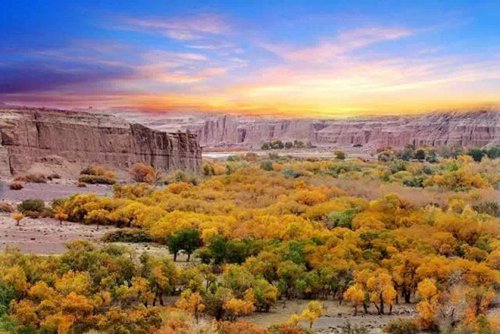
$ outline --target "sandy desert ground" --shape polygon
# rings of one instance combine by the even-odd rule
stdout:
[[[50,201],[55,198],[67,197],[76,193],[95,193],[101,195],[107,195],[112,193],[112,187],[108,185],[88,185],[85,187],[79,187],[76,185],[76,181],[71,182],[62,180],[61,183],[25,183],[23,189],[19,190],[13,190],[9,189],[7,181],[0,180],[0,200],[5,200],[13,202],[19,202],[28,199],[41,199],[45,201]]]
[[[65,243],[75,240],[84,239],[96,242],[108,231],[112,230],[114,227],[94,226],[65,222],[62,225],[56,220],[49,218],[43,218],[35,219],[25,218],[21,221],[20,226],[16,226],[15,223],[8,214],[0,214],[0,250],[10,247],[17,247],[23,252],[44,255],[58,254],[63,253],[66,249]]]
[[[364,315],[360,311],[356,317],[352,316],[353,308],[346,305],[338,305],[338,301],[322,301],[326,310],[324,315],[317,320],[313,327],[314,333],[341,333],[341,328],[349,322],[352,326],[362,325],[367,327],[371,333],[382,333],[381,328],[386,324],[392,320],[402,318],[410,318],[416,314],[415,305],[407,305],[403,304],[394,306],[393,315],[388,315],[380,316],[372,314]],[[286,323],[292,313],[300,313],[306,306],[309,300],[298,300],[287,302],[280,302],[268,313],[255,313],[244,319],[260,325],[267,326],[278,323]],[[304,328],[309,325],[303,323]]]

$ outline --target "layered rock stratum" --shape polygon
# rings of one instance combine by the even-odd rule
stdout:
[[[23,108],[0,106],[0,176],[6,176],[24,172],[36,163],[53,164],[75,164],[79,165],[100,164],[114,167],[118,169],[128,169],[136,163],[141,162],[151,165],[161,171],[184,170],[198,173],[201,163],[201,149],[196,134],[192,134],[187,131],[180,131],[169,133],[151,129],[143,125],[131,123],[113,115],[71,111]]]
[[[170,130],[176,128],[188,129],[197,134],[202,145],[208,147],[243,147],[258,148],[262,143],[274,140],[291,141],[298,140],[311,143],[319,147],[334,147],[343,148],[359,146],[369,149],[376,149],[384,147],[400,148],[410,144],[418,146],[448,146],[481,147],[500,144],[500,111],[488,111],[452,112],[431,113],[413,116],[395,116],[340,119],[277,119],[233,116],[229,115],[196,117],[192,116],[159,116],[155,118],[142,118],[151,127]]]

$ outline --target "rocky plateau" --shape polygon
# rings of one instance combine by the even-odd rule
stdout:
[[[0,106],[0,176],[9,176],[24,172],[38,164],[57,166],[99,164],[123,170],[129,169],[134,164],[140,162],[152,165],[160,171],[183,170],[194,172],[199,171],[201,163],[201,149],[196,135],[183,130],[169,133],[151,129],[143,125],[128,122],[114,115],[35,108],[27,108]]]
[[[394,116],[339,119],[323,119],[319,120],[298,118],[280,119],[246,117],[227,115],[205,116],[167,116],[163,115],[143,117],[136,115],[137,119],[153,128],[169,130],[176,129],[187,129],[198,135],[201,145],[208,148],[240,147],[259,148],[263,142],[275,140],[289,141],[298,140],[311,143],[317,147],[336,148],[363,147],[365,149],[373,150],[384,147],[400,148],[410,144],[418,146],[446,146],[481,147],[500,144],[500,111],[484,110],[484,111],[431,113],[413,116]]]

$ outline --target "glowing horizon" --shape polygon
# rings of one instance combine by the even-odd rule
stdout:
[[[173,1],[161,4],[72,1],[33,2],[24,0],[9,3],[0,15],[0,29],[6,36],[0,40],[0,102],[51,107],[138,110],[149,111],[224,112],[240,114],[315,117],[408,114],[447,109],[460,110],[500,106],[500,4],[493,1],[478,4],[473,1],[427,2],[422,4],[364,1],[321,1],[247,2],[214,1],[201,4],[195,1]]]

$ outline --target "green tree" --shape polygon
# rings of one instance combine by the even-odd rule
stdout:
[[[494,146],[486,150],[485,151],[486,155],[491,159],[495,159],[500,157],[500,146]]]
[[[167,245],[174,258],[174,261],[176,261],[178,252],[183,249],[188,255],[187,261],[189,262],[191,254],[198,248],[201,246],[201,240],[200,235],[198,230],[192,229],[182,229],[167,237]]]
[[[420,161],[421,161],[425,160],[426,156],[426,152],[422,149],[418,149],[415,153],[414,158]]]
[[[485,154],[481,149],[480,149],[475,148],[473,149],[468,150],[467,155],[471,156],[474,160],[474,161],[479,162],[481,161]]]

